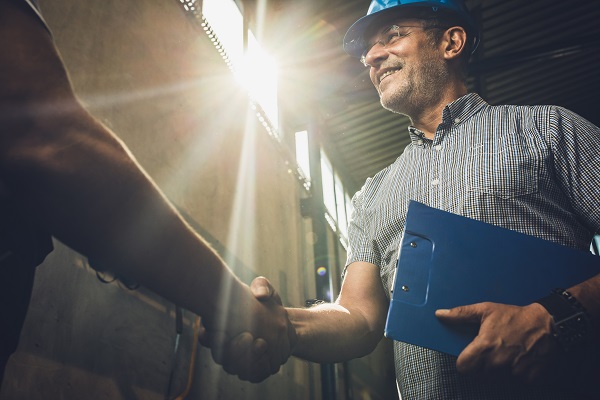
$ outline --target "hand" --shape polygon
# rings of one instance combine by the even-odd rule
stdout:
[[[210,348],[215,361],[223,366],[226,372],[237,376],[241,379],[257,383],[278,372],[281,365],[287,361],[296,342],[296,333],[288,318],[279,296],[266,278],[259,277],[252,282],[250,290],[253,297],[252,300],[259,305],[258,309],[259,313],[249,320],[251,326],[236,335],[230,334],[233,330],[220,331],[203,327],[200,334],[200,340],[201,344]],[[266,311],[266,319],[263,317]]]
[[[483,377],[498,379],[507,378],[515,378],[526,383],[538,382],[553,368],[560,353],[558,345],[551,334],[551,317],[543,307],[536,303],[523,307],[513,306],[488,302],[454,308],[450,310],[436,310],[436,316],[442,321],[453,324],[480,324],[479,333],[471,343],[459,355],[456,366],[459,372],[467,374],[477,374]]]

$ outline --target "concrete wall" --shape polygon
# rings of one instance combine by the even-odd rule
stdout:
[[[304,191],[294,175],[288,173],[288,157],[259,124],[249,110],[246,97],[199,28],[183,12],[178,1],[66,0],[42,1],[41,5],[79,95],[92,112],[124,140],[140,162],[198,231],[210,241],[246,284],[257,275],[266,275],[279,290],[286,306],[302,306],[307,298],[315,297],[309,222],[300,216],[299,201]],[[195,356],[189,399],[320,399],[319,366],[293,359],[277,374],[258,386],[245,383],[222,372],[205,348],[194,353],[194,314],[183,312],[183,330],[179,338],[175,329],[175,306],[132,282],[113,281],[110,275],[98,277],[86,258],[56,242],[56,249],[37,271],[33,297],[19,348],[8,367],[0,399],[170,399],[183,392],[187,386],[191,360]],[[368,393],[369,381],[381,383],[389,365],[375,357],[356,365],[368,365],[374,358],[383,371],[368,372],[379,377],[357,384]],[[388,361],[388,347],[376,354]],[[387,393],[379,387],[372,393]]]

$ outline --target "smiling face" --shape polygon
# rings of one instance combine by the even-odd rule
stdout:
[[[432,41],[424,28],[422,20],[408,19],[392,21],[397,28],[390,30],[387,23],[372,35],[369,43],[373,44],[364,56],[364,61],[370,68],[370,77],[379,94],[383,107],[394,112],[412,116],[420,112],[423,108],[437,104],[442,96],[442,88],[449,82],[449,75],[442,52]]]

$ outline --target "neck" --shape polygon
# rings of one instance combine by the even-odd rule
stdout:
[[[450,103],[467,94],[468,92],[465,84],[459,84],[454,87],[444,91],[443,93],[435,103],[426,106],[422,108],[417,112],[410,116],[413,126],[422,131],[427,139],[433,139],[438,126],[441,124],[442,120],[443,109]]]

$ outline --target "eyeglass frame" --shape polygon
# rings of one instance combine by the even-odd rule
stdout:
[[[433,29],[449,29],[441,26],[433,25],[431,26],[403,25],[392,24],[381,33],[377,36],[379,37],[387,35],[387,40],[378,39],[372,44],[367,46],[367,47],[363,52],[360,58],[360,61],[365,67],[370,68],[371,66],[366,63],[366,59],[367,55],[375,45],[380,44],[386,50],[394,38],[399,38],[408,36],[408,34],[404,35],[400,35],[400,28],[419,28],[424,30]],[[389,32],[394,29],[396,29],[396,35],[388,35]]]

